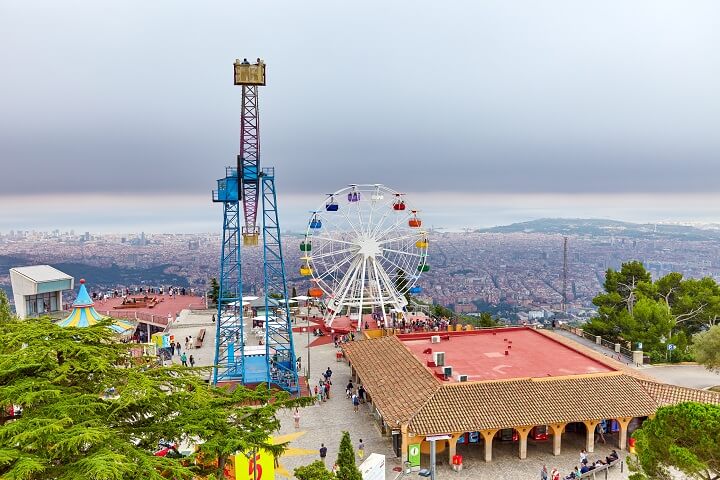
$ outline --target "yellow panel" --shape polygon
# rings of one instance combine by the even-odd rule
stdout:
[[[243,64],[237,61],[234,65],[234,85],[265,85],[265,63],[255,64]]]
[[[255,456],[254,461],[243,454],[239,454],[235,455],[235,480],[275,480],[274,461],[273,455],[261,449]],[[253,469],[257,463],[257,470],[255,478],[253,475]]]

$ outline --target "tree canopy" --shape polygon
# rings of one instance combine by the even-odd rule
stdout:
[[[637,461],[633,466],[638,472],[630,477],[634,480],[652,479],[667,480],[678,477],[673,475],[671,469],[677,469],[689,478],[705,480],[720,480],[720,406],[695,403],[684,403],[678,405],[660,408],[654,419],[648,420],[632,435],[636,440]]]
[[[61,328],[47,319],[7,320],[0,331],[0,407],[22,406],[22,415],[17,419],[0,425],[0,478],[15,480],[94,478],[100,480],[159,479],[163,478],[190,479],[198,475],[214,474],[220,477],[228,457],[238,451],[250,451],[261,448],[274,453],[280,453],[286,445],[273,445],[269,436],[280,426],[275,415],[278,409],[306,403],[306,399],[291,399],[285,392],[239,387],[232,390],[210,386],[205,382],[202,370],[176,366],[160,367],[153,359],[132,358],[129,354],[130,345],[118,343],[108,321],[86,328]],[[186,460],[152,455],[161,442],[201,446]]]
[[[584,326],[586,330],[615,342],[627,344],[627,348],[634,348],[638,342],[643,343],[643,349],[655,361],[668,359],[676,361],[689,359],[691,355],[689,345],[691,336],[714,325],[720,317],[720,286],[710,277],[699,279],[684,279],[681,273],[673,272],[654,281],[641,262],[634,261],[622,264],[620,271],[608,269],[605,276],[604,291],[596,296],[592,301],[598,308],[598,315]],[[676,345],[674,350],[667,350],[669,344]]]
[[[318,460],[306,466],[302,466],[294,469],[294,476],[299,480],[335,480],[336,476],[332,472],[328,471],[326,467],[322,461]]]
[[[715,325],[707,331],[699,333],[693,336],[693,351],[696,361],[711,370],[720,370],[720,325]]]

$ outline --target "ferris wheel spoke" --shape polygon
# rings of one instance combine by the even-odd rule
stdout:
[[[357,237],[361,236],[360,232],[356,227],[352,220],[350,218],[348,212],[349,208],[344,208],[346,209],[340,209],[348,224],[350,226]]]
[[[379,241],[378,242],[379,245],[383,245],[388,243],[411,239],[421,239],[423,234],[420,232],[416,232],[418,233],[414,233],[397,237],[384,239]]]
[[[384,253],[385,251],[390,252],[396,253],[402,255],[406,255],[414,257],[419,257],[417,258],[423,257],[423,255],[412,252],[402,251],[383,247],[382,249]]]
[[[347,248],[328,252],[310,256],[310,261],[313,261],[329,257],[336,255],[341,255],[347,253],[356,253],[359,247],[353,248]]]
[[[410,211],[406,211],[406,213],[398,216],[398,217],[391,225],[375,235],[375,238],[382,238],[389,233],[396,229],[405,221],[409,220],[412,215]]]
[[[311,237],[322,241],[326,241],[326,243],[338,243],[350,245],[354,246],[358,246],[359,245],[355,242],[334,238],[321,236]]]

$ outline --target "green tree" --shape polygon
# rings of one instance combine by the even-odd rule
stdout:
[[[167,368],[151,368],[148,364],[134,365],[129,362],[127,345],[115,342],[115,335],[105,322],[93,327],[79,329],[58,327],[47,319],[29,319],[24,321],[8,321],[0,331],[0,408],[15,404],[22,407],[22,417],[0,426],[0,478],[24,480],[88,478],[110,480],[143,478],[148,479],[162,479],[164,474],[180,479],[190,479],[193,475],[192,469],[182,465],[178,459],[156,457],[152,454],[161,438],[176,438],[178,434],[164,427],[164,421],[195,395],[188,387],[201,388],[202,381],[187,369]]]
[[[163,478],[190,479],[199,475],[215,474],[219,478],[228,456],[238,451],[251,452],[261,449],[277,454],[286,446],[271,444],[270,435],[280,427],[276,415],[277,409],[309,403],[309,398],[291,399],[288,394],[260,387],[254,390],[238,387],[232,390],[210,386],[203,379],[202,370],[179,367],[160,367],[150,360],[131,358],[128,354],[129,345],[118,343],[108,321],[86,328],[62,328],[42,318],[7,322],[0,331],[0,407],[19,404],[24,410],[20,418],[0,426],[0,478],[22,480],[91,478],[102,480],[159,479]],[[184,464],[179,459],[152,456],[160,440],[200,445],[199,451]]]
[[[706,331],[697,334],[692,337],[693,341],[692,350],[694,354],[696,361],[711,370],[720,370],[720,325],[716,325]]]
[[[481,312],[479,317],[473,316],[462,316],[463,321],[467,322],[477,327],[482,327],[486,328],[499,326],[500,322],[495,319],[489,312]]]
[[[332,472],[328,471],[323,462],[318,460],[306,466],[302,466],[294,469],[294,476],[299,480],[334,480],[336,477]]]
[[[341,480],[362,480],[362,475],[355,463],[355,453],[351,441],[349,433],[345,430],[342,436],[337,459],[337,464],[339,468],[337,474],[337,478]]]
[[[4,290],[0,288],[0,323],[7,322],[11,320],[13,316],[10,306],[9,301]]]
[[[630,477],[634,480],[651,479],[668,480],[675,478],[670,469],[677,469],[689,478],[705,480],[720,480],[720,406],[695,403],[683,403],[673,406],[660,408],[654,419],[646,421],[633,435],[636,440],[637,460],[631,464],[636,473]]]
[[[213,277],[210,282],[211,286],[209,294],[209,299],[210,299],[212,303],[217,304],[219,296],[219,291],[220,287],[217,278]]]
[[[254,455],[263,450],[278,458],[287,447],[286,443],[274,444],[270,435],[281,427],[276,413],[281,409],[309,405],[313,400],[307,397],[291,398],[287,392],[268,389],[262,384],[253,389],[238,387],[231,389],[211,389],[211,394],[196,404],[183,409],[170,422],[169,430],[182,430],[186,437],[203,439],[197,455],[202,458],[202,465],[208,465],[208,460],[212,460],[212,466],[203,469],[203,473],[208,474],[213,473],[220,478],[230,456],[238,452]]]

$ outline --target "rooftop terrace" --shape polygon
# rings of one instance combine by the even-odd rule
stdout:
[[[406,334],[397,336],[423,365],[439,377],[444,378],[442,367],[434,365],[435,352],[444,352],[444,366],[452,366],[452,376],[448,378],[448,382],[458,382],[458,375],[467,375],[467,381],[504,380],[502,379],[552,377],[610,372],[615,371],[613,368],[530,328],[503,328],[488,330],[480,330],[465,332],[449,332]],[[434,334],[440,337],[440,343],[432,343],[431,338]]]

